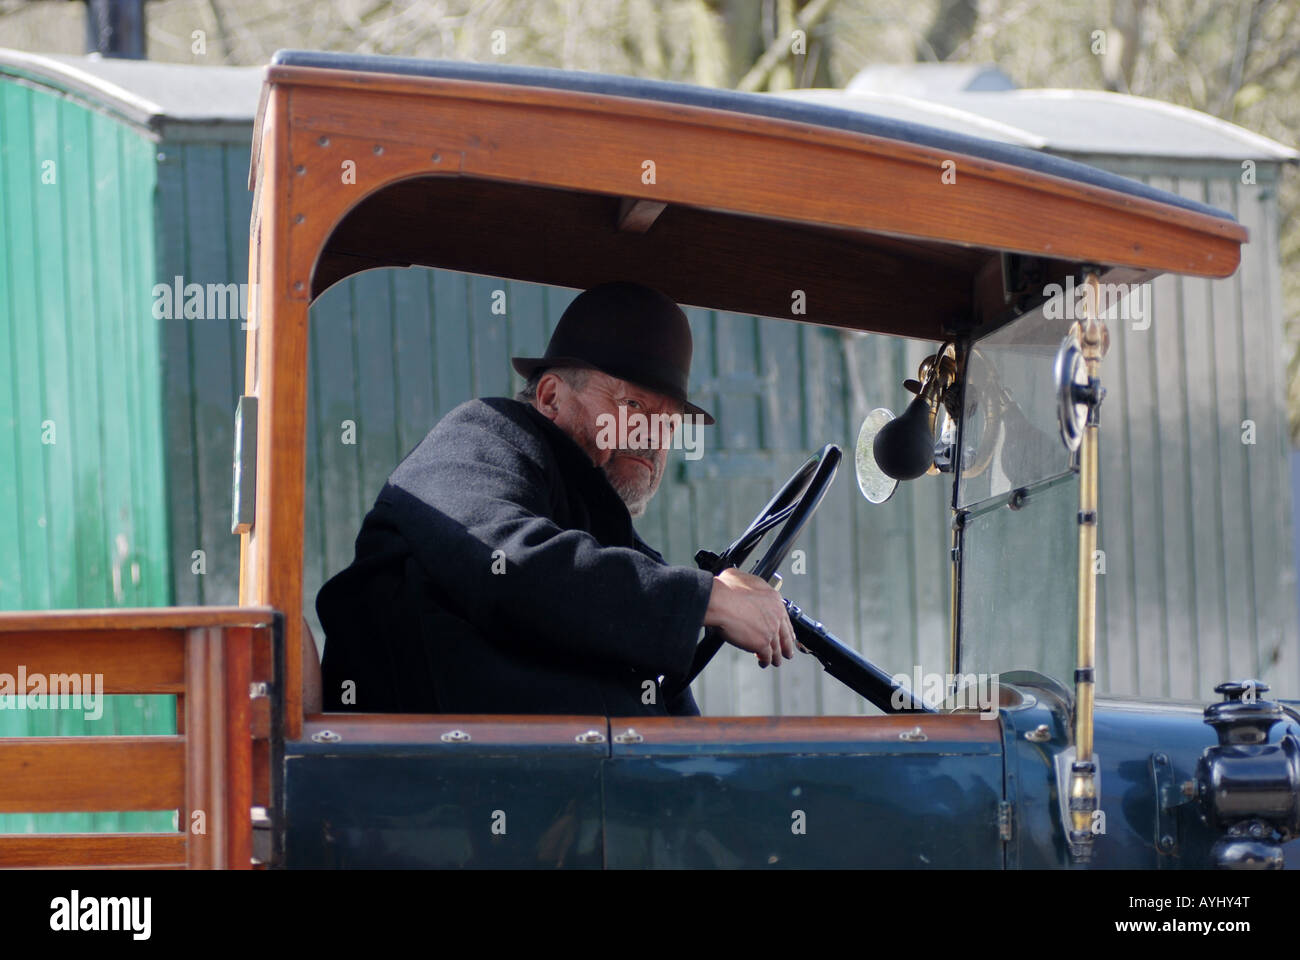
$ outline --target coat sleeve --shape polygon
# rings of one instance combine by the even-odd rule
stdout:
[[[553,479],[548,475],[543,441],[498,412],[480,405],[449,415],[395,471],[380,499],[388,503],[428,577],[463,617],[489,635],[532,647],[532,654],[633,668],[650,678],[661,674],[683,676],[689,669],[714,580],[707,571],[661,564],[635,548],[605,547],[586,531],[562,528],[552,518]]]

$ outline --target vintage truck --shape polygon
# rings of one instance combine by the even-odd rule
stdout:
[[[1109,303],[1163,273],[1225,278],[1236,270],[1247,232],[1227,214],[1097,169],[1001,144],[811,103],[627,78],[512,67],[282,50],[267,69],[253,142],[247,373],[236,415],[233,530],[241,540],[239,606],[0,614],[0,671],[102,675],[105,693],[174,693],[178,719],[175,736],[46,738],[0,741],[0,811],[177,809],[177,831],[160,834],[3,836],[0,862],[8,866],[371,867],[1279,867],[1300,862],[1300,712],[1252,678],[1222,677],[1220,704],[1095,696],[1095,545]],[[929,341],[937,346],[907,387],[917,396],[899,418],[882,408],[867,417],[852,455],[864,511],[922,473],[951,477],[951,634],[946,687],[928,698],[908,664],[873,663],[796,605],[788,606],[805,651],[883,714],[807,717],[414,716],[322,713],[318,650],[303,616],[304,493],[309,304],[331,285],[362,270],[413,264],[579,289],[615,277],[647,282],[685,304]],[[843,452],[830,442],[809,458],[731,545],[701,544],[701,565],[741,564],[774,532],[754,572],[772,578],[835,476]],[[695,666],[704,670],[719,641],[706,633]],[[984,678],[996,697],[981,710],[971,694]],[[791,310],[801,295],[817,309]]]

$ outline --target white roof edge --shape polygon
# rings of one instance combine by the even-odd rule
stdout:
[[[980,114],[946,104],[900,94],[862,91],[849,91],[836,88],[812,88],[803,90],[774,91],[774,95],[803,99],[800,94],[806,93],[833,94],[837,97],[913,106],[920,112],[957,119],[1019,145],[1041,150],[1049,147],[1049,140],[1028,130],[986,117]],[[924,120],[919,116],[915,122],[924,124]],[[1014,91],[996,92],[1002,96]]]
[[[95,74],[82,70],[64,60],[38,54],[32,54],[7,48],[0,48],[0,66],[9,63],[19,66],[28,66],[38,73],[65,77],[89,88],[97,90],[150,117],[156,117],[165,114],[161,105]]]
[[[1275,159],[1295,161],[1300,160],[1300,152],[1282,143],[1233,123],[1187,107],[1151,98],[1106,91],[1059,88],[1031,88],[997,92],[998,96],[1025,99],[1029,98],[1071,100],[1118,101],[1156,113],[1160,113],[1202,126],[1258,150]]]

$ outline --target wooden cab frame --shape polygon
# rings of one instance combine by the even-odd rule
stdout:
[[[267,70],[256,126],[249,184],[255,195],[250,241],[250,304],[245,394],[257,398],[255,512],[241,543],[239,603],[285,613],[285,734],[290,741],[304,736],[304,669],[309,680],[313,650],[304,654],[303,567],[309,305],[330,285],[359,271],[384,266],[424,265],[577,288],[620,277],[648,282],[681,303],[792,320],[794,292],[802,290],[806,311],[798,320],[935,341],[985,333],[1015,318],[1042,285],[1096,264],[1105,283],[1141,283],[1163,272],[1222,278],[1235,272],[1247,231],[1226,214],[1092,168],[1017,148],[826,107],[674,84],[534,69],[282,51]],[[1035,289],[1014,289],[1006,264],[1032,264]],[[392,719],[375,726],[374,737],[397,736]]]

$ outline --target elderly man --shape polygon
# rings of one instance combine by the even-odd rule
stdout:
[[[620,282],[600,285],[579,295],[565,311],[542,358],[514,358],[515,369],[528,380],[518,399],[489,398],[466,401],[448,413],[392,473],[362,525],[352,564],[323,585],[316,606],[327,637],[321,670],[325,709],[375,712],[699,715],[689,688],[683,688],[702,626],[718,627],[727,641],[754,654],[763,666],[794,657],[794,633],[778,593],[761,579],[731,568],[720,574],[669,564],[632,529],[662,480],[672,437],[682,417],[714,421],[685,397],[692,351],[688,320],[675,302],[646,286]]]

